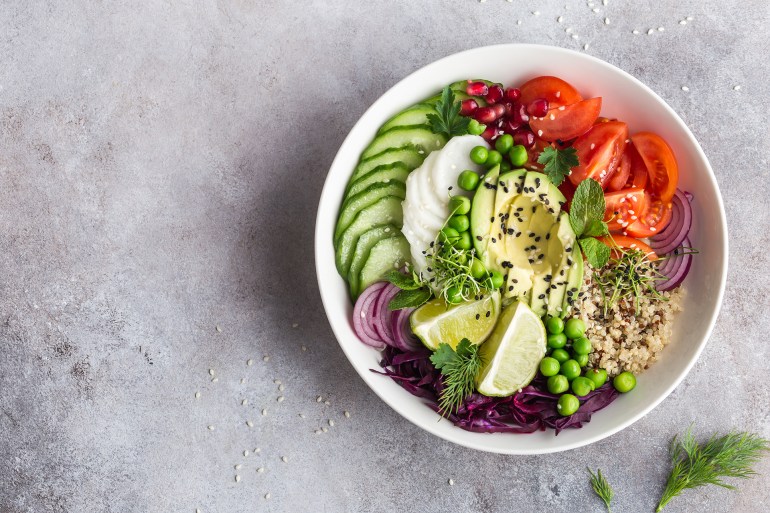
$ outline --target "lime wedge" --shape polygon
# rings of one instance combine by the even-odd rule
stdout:
[[[439,343],[446,343],[454,349],[463,338],[468,338],[473,344],[481,344],[492,332],[499,315],[501,307],[500,293],[496,291],[480,300],[473,300],[454,305],[447,305],[443,299],[432,300],[419,308],[411,315],[410,322],[413,333],[431,350],[437,350]]]
[[[488,396],[509,396],[529,384],[536,375],[540,361],[544,357],[546,349],[546,331],[540,318],[524,302],[516,302],[504,309],[497,325],[489,339],[481,346],[480,353],[485,364],[479,375],[477,389],[479,393]]]

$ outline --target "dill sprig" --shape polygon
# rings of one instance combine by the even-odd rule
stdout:
[[[636,249],[618,250],[619,257],[613,258],[605,270],[595,272],[595,280],[599,284],[603,302],[605,316],[622,299],[633,299],[635,306],[635,311],[638,316],[640,305],[639,301],[641,297],[647,297],[667,301],[667,297],[656,290],[655,282],[666,279],[651,262],[647,254]]]
[[[601,469],[598,469],[595,475],[589,467],[587,469],[591,476],[591,484],[594,491],[599,498],[605,503],[608,513],[611,513],[610,505],[614,496],[614,492],[605,477],[602,473]]]
[[[749,478],[756,474],[752,469],[752,465],[756,463],[764,453],[770,451],[770,441],[755,434],[743,432],[734,432],[718,437],[714,434],[705,444],[698,444],[689,428],[680,439],[675,436],[671,443],[670,454],[674,465],[656,511],[660,512],[672,499],[687,489],[711,484],[730,489],[736,488],[722,480],[726,477]]]
[[[473,393],[476,378],[483,364],[478,345],[472,344],[468,339],[464,338],[458,344],[454,350],[446,343],[441,343],[429,359],[442,374],[444,387],[440,393],[439,402],[439,412],[445,416],[457,411],[459,407],[467,397]]]

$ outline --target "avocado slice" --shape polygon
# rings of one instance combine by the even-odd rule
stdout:
[[[571,315],[573,308],[573,304],[583,285],[584,263],[582,254],[578,246],[574,245],[567,262],[570,264],[569,276],[566,289],[565,296],[562,306],[561,316],[564,317]]]
[[[566,252],[563,248],[576,246],[576,238],[569,221],[569,215],[565,212],[561,212],[558,222],[552,229],[550,233],[548,252],[549,256],[554,255],[556,261],[552,261],[553,275],[551,280],[548,301],[548,314],[552,316],[560,316],[562,307],[566,293],[571,265],[567,263],[572,261],[572,252]]]
[[[472,202],[470,216],[470,229],[474,247],[478,256],[485,254],[489,237],[490,230],[493,223],[495,213],[494,209],[497,179],[500,167],[497,165],[490,169],[482,179],[473,197]]]

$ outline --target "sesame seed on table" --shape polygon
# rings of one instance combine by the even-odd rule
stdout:
[[[693,424],[697,434],[746,428],[770,438],[770,393],[763,380],[769,359],[767,301],[770,290],[770,237],[767,114],[770,109],[770,62],[763,56],[770,13],[766,0],[744,0],[738,9],[718,0],[546,0],[535,2],[440,0],[369,2],[143,2],[138,10],[128,2],[5,2],[0,15],[4,31],[0,88],[0,256],[3,272],[0,300],[0,512],[190,511],[350,512],[392,510],[508,512],[517,503],[536,511],[600,511],[584,467],[601,468],[616,491],[612,511],[652,511],[668,474],[667,448],[671,437]],[[472,451],[437,438],[409,423],[378,398],[355,372],[335,340],[320,301],[313,257],[315,214],[325,174],[349,130],[372,103],[403,77],[446,55],[476,46],[512,42],[557,45],[603,59],[635,76],[663,98],[685,121],[711,161],[724,199],[731,244],[727,293],[713,336],[683,383],[646,417],[610,437],[577,450],[549,456],[507,457]],[[736,483],[738,491],[713,488],[688,491],[664,510],[760,512],[770,503],[770,457],[756,466],[760,476]],[[569,301],[588,301],[575,291]]]

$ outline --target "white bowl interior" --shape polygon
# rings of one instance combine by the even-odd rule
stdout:
[[[561,451],[592,443],[627,427],[660,403],[683,379],[696,360],[710,335],[721,304],[727,269],[727,237],[724,210],[713,172],[701,148],[685,124],[663,100],[632,76],[600,60],[574,51],[548,46],[511,44],[478,48],[453,55],[422,68],[397,84],[376,101],[353,128],[343,143],[330,169],[320,200],[316,228],[316,267],[323,303],[334,333],[353,367],[378,396],[408,420],[436,435],[465,446],[487,451],[512,454],[535,454]],[[378,367],[379,353],[361,343],[353,332],[351,320],[352,308],[345,283],[335,270],[332,236],[344,189],[361,152],[384,121],[402,109],[438,92],[445,84],[462,79],[479,77],[508,84],[520,84],[527,79],[539,75],[556,75],[573,84],[585,97],[603,96],[602,115],[627,121],[631,133],[648,130],[661,134],[674,149],[680,167],[680,188],[694,193],[694,224],[691,234],[692,244],[699,250],[685,284],[684,311],[677,317],[671,344],[663,351],[661,359],[638,377],[638,385],[632,393],[622,396],[580,429],[565,430],[556,437],[549,431],[527,435],[470,433],[439,419],[437,414],[390,379],[369,371]]]

